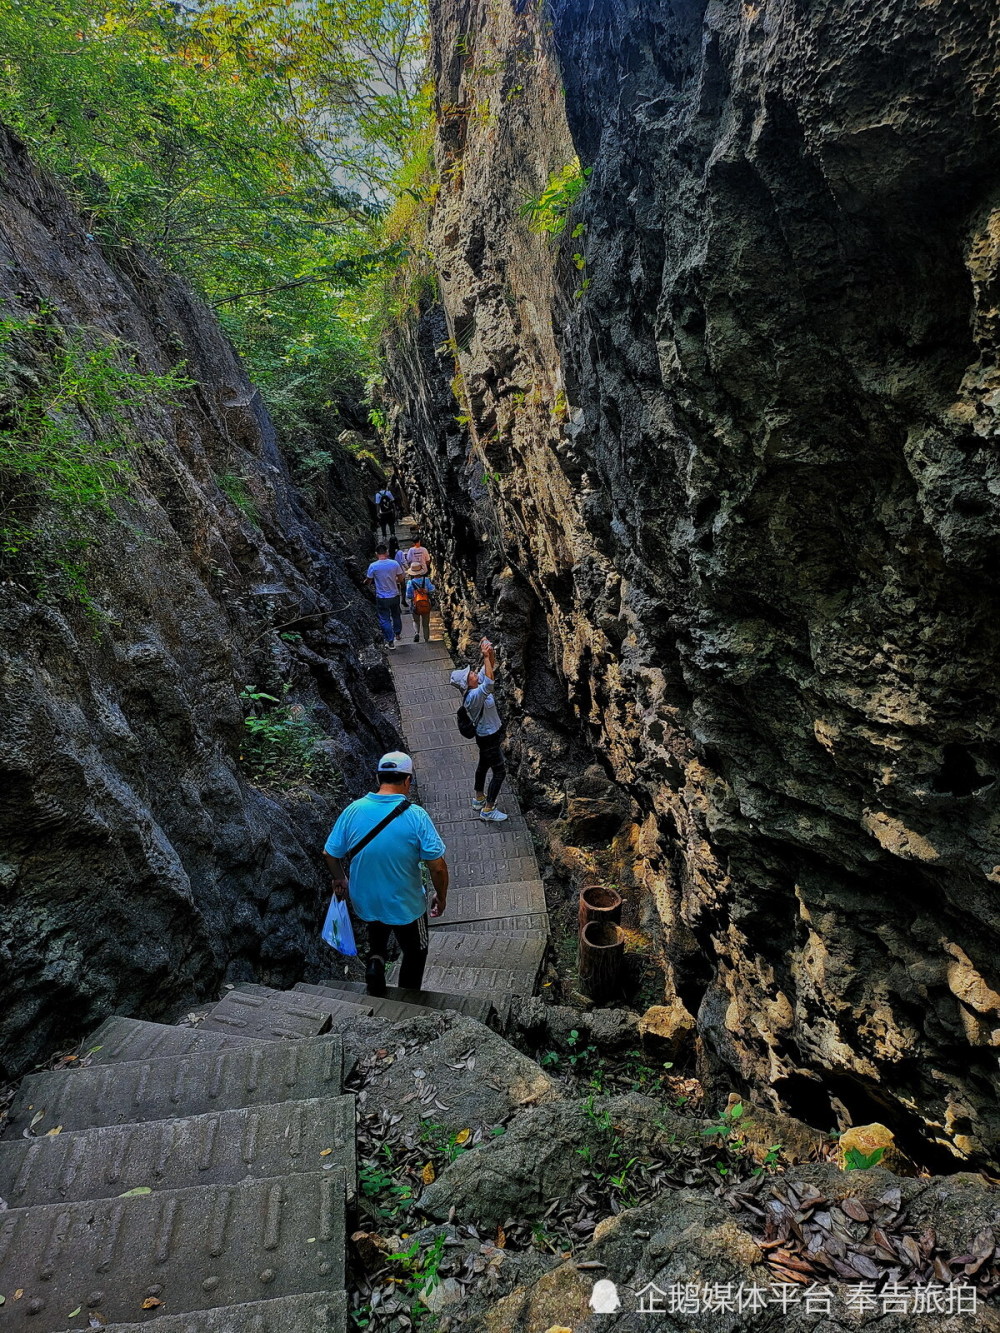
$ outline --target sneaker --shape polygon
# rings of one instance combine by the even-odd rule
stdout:
[[[413,642],[418,644],[419,640],[419,633],[418,633],[413,636]]]
[[[495,808],[492,810],[482,810],[480,816],[481,820],[491,822],[501,822],[505,821],[510,817],[505,813]]]
[[[395,650],[396,645],[395,641],[386,644],[387,651],[391,651]]]
[[[373,956],[366,964],[365,978],[367,993],[372,996],[381,997],[386,996],[385,967],[385,962],[380,956]]]
[[[485,798],[481,799],[474,796],[472,799],[471,804],[474,811],[481,812],[485,805]]]

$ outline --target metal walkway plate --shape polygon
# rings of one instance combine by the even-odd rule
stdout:
[[[41,1114],[34,1131],[40,1136],[59,1125],[66,1131],[133,1122],[159,1120],[220,1110],[339,1094],[341,1086],[342,1046],[339,1037],[329,1036],[284,1043],[252,1042],[227,1050],[32,1075],[22,1081],[0,1139],[20,1138],[35,1116]]]
[[[55,1136],[0,1143],[0,1195],[11,1208],[114,1197],[135,1188],[176,1189],[199,1185],[236,1184],[247,1178],[266,1178],[336,1167],[342,1169],[348,1182],[354,1181],[355,1102],[347,1095],[218,1112],[197,1116],[68,1132]]]
[[[80,1044],[79,1055],[87,1057],[90,1065],[142,1060],[160,1056],[171,1056],[230,1048],[249,1038],[212,1031],[206,1032],[199,1028],[167,1025],[114,1016],[108,1019],[89,1037]]]
[[[345,1292],[276,1299],[174,1315],[157,1314],[155,1320],[157,1333],[347,1333],[347,1297]],[[106,1333],[137,1333],[151,1323],[148,1318],[142,1323],[106,1325]],[[80,1333],[79,1329],[67,1329],[63,1333]]]
[[[225,1186],[159,1191],[146,1195],[9,1210],[0,1215],[0,1291],[23,1290],[23,1297],[5,1304],[1,1316],[6,1333],[47,1333],[70,1326],[68,1316],[80,1307],[83,1328],[96,1310],[108,1323],[141,1321],[145,1299],[162,1302],[154,1308],[170,1314],[344,1288],[345,1237],[343,1172],[334,1170]]]
[[[329,1013],[290,993],[274,992],[268,995],[252,994],[233,989],[211,1009],[200,1026],[203,1031],[216,1031],[266,1039],[296,1039],[317,1036],[327,1031],[330,1025]]]

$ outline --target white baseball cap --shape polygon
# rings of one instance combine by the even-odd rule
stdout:
[[[395,751],[384,754],[378,762],[378,773],[388,773],[413,774],[413,762],[410,756],[402,752]]]
[[[464,691],[467,689],[468,678],[471,668],[467,666],[452,671],[450,674],[450,682],[457,688]]]

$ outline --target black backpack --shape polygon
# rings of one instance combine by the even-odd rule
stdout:
[[[460,733],[463,737],[472,738],[477,735],[476,724],[472,719],[466,707],[465,701],[468,697],[467,691],[462,703],[457,710],[456,719],[457,726]]]
[[[380,518],[389,519],[393,518],[395,513],[395,505],[393,499],[387,496],[383,496],[378,505],[378,514]]]

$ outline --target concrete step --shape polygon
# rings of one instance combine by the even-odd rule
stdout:
[[[330,1028],[330,1015],[325,1009],[310,1004],[294,993],[262,988],[263,992],[249,993],[240,989],[231,990],[210,1010],[199,1026],[200,1031],[214,1031],[269,1040],[294,1040],[321,1035]]]
[[[456,926],[463,922],[484,922],[492,918],[505,918],[525,914],[544,914],[546,910],[545,892],[541,881],[536,879],[510,881],[493,886],[456,887],[449,890],[445,915],[430,922],[432,932],[442,925]],[[537,929],[526,925],[523,929]]]
[[[547,936],[541,932],[516,930],[508,932],[485,933],[479,932],[435,932],[430,938],[427,964],[436,966],[501,967],[523,972],[530,978],[532,984],[537,976],[547,944]]]
[[[246,1041],[246,1038],[217,1031],[204,1031],[200,1028],[168,1025],[115,1016],[108,1019],[80,1045],[79,1052],[91,1065],[142,1060],[158,1056],[172,1056],[204,1051],[227,1049]]]
[[[346,1017],[353,1020],[361,1016],[370,1016],[370,1012],[359,1015],[360,1000],[356,1004],[346,995],[335,995],[331,992],[338,987],[333,987],[328,995],[323,990],[315,991],[303,991],[297,986],[291,992],[281,992],[253,983],[242,983],[237,989],[241,992],[262,997],[268,997],[288,995],[298,995],[301,1001],[322,1012],[332,1021]]]
[[[437,965],[428,963],[422,980],[429,990],[485,996],[490,998],[501,997],[506,1001],[513,997],[527,997],[534,993],[536,977],[525,971],[507,968]],[[398,963],[389,974],[390,983],[395,984],[398,974]]]
[[[341,1290],[344,1286],[345,1236],[345,1180],[339,1169],[236,1184],[160,1191],[147,1195],[14,1209],[0,1214],[0,1291],[23,1289],[23,1298],[7,1301],[1,1312],[5,1333],[48,1333],[71,1326],[68,1316],[81,1306],[110,1323],[139,1322],[146,1298],[160,1300],[163,1314],[179,1314],[274,1298]],[[80,1314],[83,1328],[89,1316]]]
[[[352,1196],[355,1177],[355,1106],[353,1096],[345,1095],[216,1112],[195,1116],[66,1132],[56,1136],[0,1142],[0,1195],[11,1208],[115,1197],[137,1187],[180,1189],[198,1185],[236,1184],[247,1178],[267,1178],[337,1168],[343,1170]]]
[[[158,1333],[347,1333],[347,1297],[345,1292],[328,1294],[321,1293],[248,1303],[225,1308],[216,1308],[173,1315],[159,1313],[155,1320]],[[148,1318],[140,1323],[106,1325],[106,1333],[138,1333],[150,1323]],[[80,1333],[79,1329],[67,1328],[63,1333]]]
[[[411,1017],[428,1009],[440,1011],[453,1010],[487,1024],[493,1014],[493,1005],[483,997],[387,987],[387,995],[383,998],[368,996],[364,982],[344,982],[329,985],[297,984],[296,989],[307,993],[345,999],[349,1003],[356,998],[358,1004],[371,1008],[374,1017],[396,1016],[382,1006],[391,1005],[403,1006],[408,1012],[403,1016]]]
[[[277,1043],[262,1042],[242,1043],[230,1049],[31,1075],[22,1080],[0,1139],[18,1139],[40,1113],[34,1132],[39,1136],[60,1125],[65,1132],[107,1125],[169,1119],[235,1108],[340,1094],[343,1057],[340,1037],[329,1036]]]
[[[452,922],[448,919],[431,922],[431,930],[435,933],[479,933],[495,935],[513,932],[521,929],[548,934],[549,928],[549,919],[546,913],[530,913],[528,914],[505,917],[496,917],[470,921]]]

